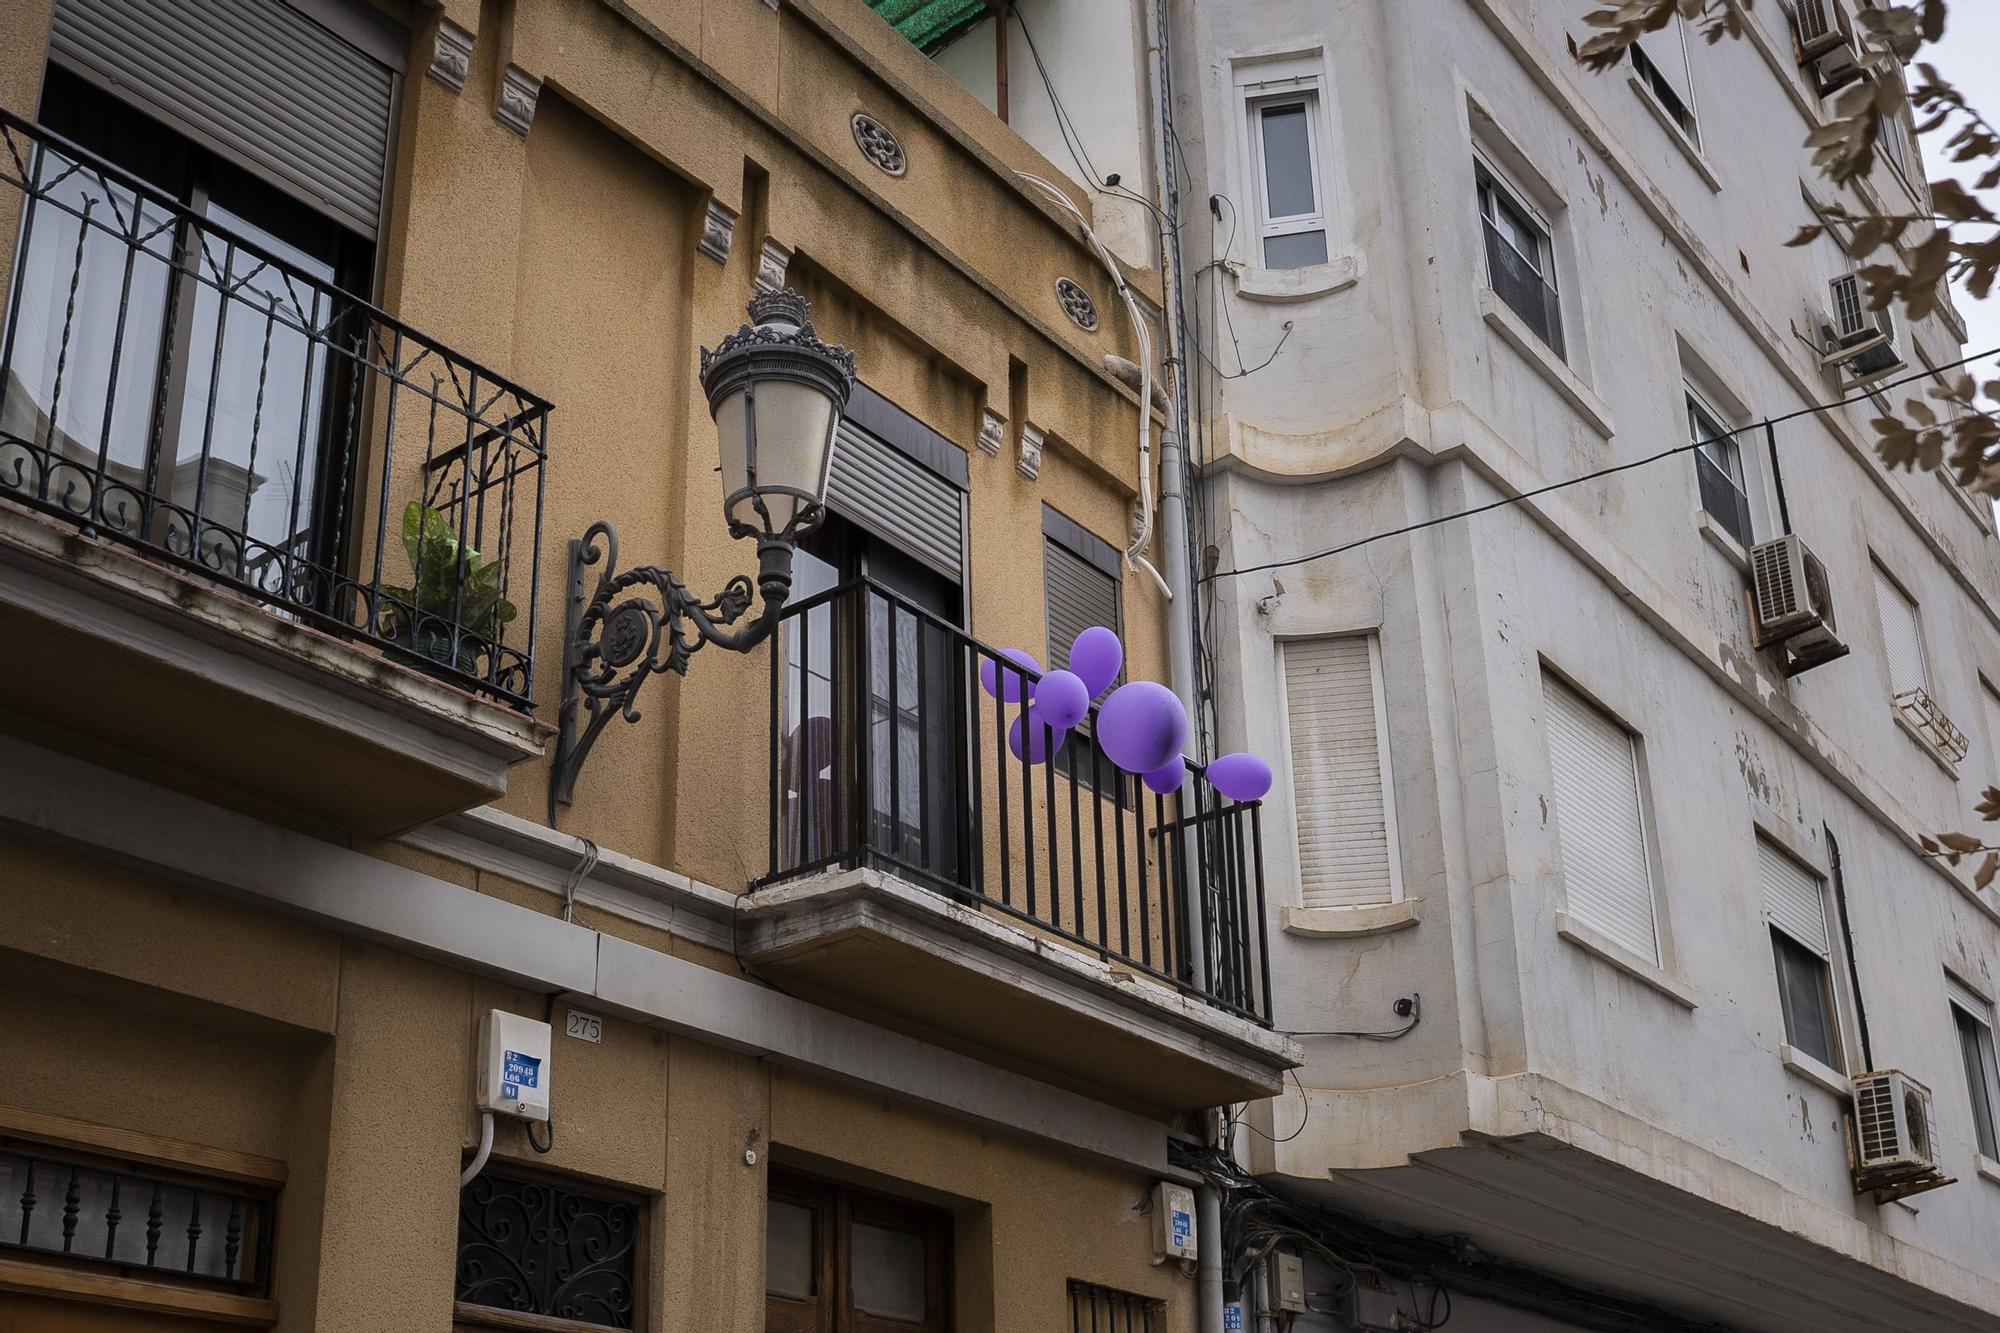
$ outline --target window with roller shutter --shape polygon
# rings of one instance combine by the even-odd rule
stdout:
[[[1699,129],[1695,113],[1685,22],[1676,15],[1665,27],[1642,34],[1630,51],[1635,74],[1665,113],[1692,143],[1699,144]]]
[[[1787,1044],[1836,1070],[1842,1062],[1831,960],[1832,944],[1823,880],[1760,834],[1757,847],[1765,917],[1770,926]]]
[[[1647,824],[1640,789],[1635,736],[1554,675],[1544,672],[1543,681],[1554,815],[1566,912],[1574,919],[1646,962],[1660,962]]]
[[[1892,695],[1901,695],[1910,690],[1929,687],[1926,659],[1917,604],[1878,562],[1872,565],[1876,598]]]
[[[1282,646],[1283,669],[1301,905],[1306,908],[1338,908],[1390,903],[1401,898],[1400,867],[1395,844],[1387,747],[1385,743],[1379,643],[1373,634],[1288,641]]]
[[[1083,630],[1100,625],[1123,637],[1121,621],[1121,585],[1117,550],[1052,507],[1044,505],[1043,518],[1047,620],[1046,668],[1067,670],[1071,645]],[[1059,774],[1072,775],[1084,785],[1107,792],[1118,771],[1100,749],[1086,722],[1055,755],[1054,767]],[[1126,679],[1122,669],[1117,681]]]

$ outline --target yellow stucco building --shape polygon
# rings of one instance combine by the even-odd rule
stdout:
[[[0,223],[9,253],[0,452],[0,1330],[843,1329],[1193,1329],[1193,1279],[1156,1256],[1168,1140],[1205,1107],[1271,1094],[1298,1052],[1269,1028],[1255,808],[1157,798],[1108,768],[1082,729],[1040,764],[1007,749],[1013,714],[976,683],[999,644],[1062,664],[1076,629],[1110,622],[1132,680],[1166,677],[1165,599],[1127,550],[1143,515],[1139,322],[1157,317],[1159,272],[1110,258],[1030,180],[1060,173],[857,0],[190,0],[6,0],[0,7]],[[550,774],[594,716],[581,680],[659,651],[661,580],[614,589],[596,633],[581,612],[603,576],[659,565],[705,600],[757,562],[729,533],[699,355],[742,326],[752,296],[792,288],[820,337],[852,350],[858,378],[834,450],[826,521],[799,543],[790,603],[769,639],[745,654],[714,645],[648,682],[594,737],[564,802]],[[550,1025],[535,1078],[549,1122],[500,1124],[477,1161],[492,1013]]]

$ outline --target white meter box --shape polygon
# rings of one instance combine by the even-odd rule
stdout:
[[[479,1109],[519,1119],[549,1121],[551,1025],[496,1009],[488,1012],[481,1020],[480,1046],[481,1058],[478,1103]]]
[[[1193,1192],[1187,1187],[1167,1182],[1161,1182],[1155,1186],[1153,1202],[1154,1233],[1153,1244],[1156,1263],[1173,1259],[1192,1260],[1198,1257],[1198,1241],[1195,1224],[1195,1204]]]

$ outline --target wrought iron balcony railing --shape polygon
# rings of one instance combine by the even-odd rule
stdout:
[[[0,494],[204,576],[285,615],[378,648],[431,673],[523,709],[529,706],[548,403],[337,286],[332,266],[211,202],[199,210],[50,132],[0,109],[0,237],[13,251],[0,353]]]
[[[1198,776],[1181,795],[1157,796],[1112,765],[1088,736],[1095,719],[1069,734],[1057,755],[1016,754],[1008,741],[1014,705],[1002,706],[977,685],[983,667],[1019,682],[1022,670],[961,630],[876,583],[861,578],[800,601],[785,610],[772,660],[768,886],[834,867],[872,866],[967,904],[1012,918],[1242,1017],[1269,1024],[1270,999],[1259,804],[1223,802]]]

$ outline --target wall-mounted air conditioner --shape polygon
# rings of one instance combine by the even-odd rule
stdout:
[[[1863,54],[1848,0],[1792,0],[1792,19],[1798,42],[1800,63],[1814,78],[1820,94],[1824,96],[1858,79],[1864,71]]]
[[[1969,740],[1924,688],[1918,687],[1896,694],[1893,704],[1907,724],[1943,758],[1955,765],[1965,758],[1969,750]]]
[[[1850,1163],[1857,1192],[1873,1192],[1879,1203],[1956,1182],[1938,1169],[1935,1148],[1935,1123],[1930,1089],[1900,1070],[1885,1070],[1853,1075],[1854,1101],[1852,1118],[1847,1127]]]
[[[1821,316],[1823,365],[1844,368],[1855,381],[1868,382],[1903,368],[1907,363],[1899,348],[1895,323],[1891,309],[1870,310],[1859,272],[1849,272],[1831,280],[1829,288],[1830,308]]]
[[[1790,534],[1755,546],[1750,550],[1751,600],[1754,645],[1761,650],[1777,648],[1784,653],[1786,676],[1792,676],[1847,655],[1850,649],[1838,637],[1829,581],[1824,566],[1795,534]]]

